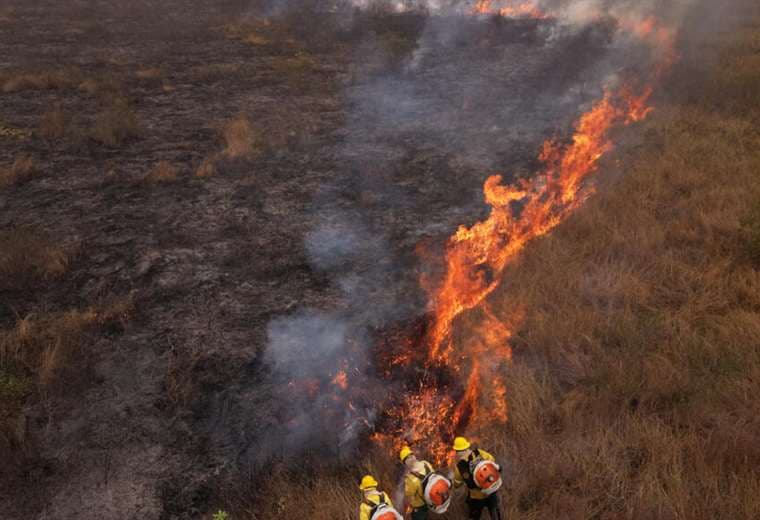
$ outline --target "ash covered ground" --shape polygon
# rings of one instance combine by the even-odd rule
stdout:
[[[24,410],[26,452],[22,463],[6,468],[0,486],[0,506],[7,518],[190,518],[208,509],[216,478],[230,468],[262,463],[259,456],[289,449],[315,435],[313,425],[293,436],[286,425],[299,411],[282,390],[288,380],[335,362],[328,348],[344,330],[367,332],[424,313],[425,296],[418,283],[420,243],[441,246],[459,225],[471,223],[486,214],[480,187],[489,174],[525,175],[534,170],[536,153],[547,136],[566,136],[573,119],[599,95],[602,83],[617,71],[606,60],[614,45],[610,26],[558,26],[554,21],[409,14],[328,13],[222,1],[55,2],[7,0],[0,17],[0,61],[4,85],[25,74],[57,73],[64,78],[53,85],[3,88],[0,124],[32,135],[0,138],[1,157],[32,156],[39,173],[27,182],[0,190],[0,229],[35,229],[76,252],[67,273],[58,279],[23,288],[0,288],[0,325],[11,328],[19,316],[81,308],[114,296],[133,298],[136,312],[125,326],[86,335],[86,360],[64,389],[28,400]],[[118,98],[137,118],[139,131],[115,145],[96,140],[87,131]],[[243,114],[256,132],[256,153],[236,158],[224,154],[223,126]],[[268,353],[269,342],[299,343],[306,336],[319,347],[303,359]],[[68,117],[64,136],[46,139],[38,133],[44,114],[57,108]],[[175,181],[153,183],[144,178],[162,160],[178,169]],[[207,158],[213,158],[217,174],[201,178],[194,173]]]

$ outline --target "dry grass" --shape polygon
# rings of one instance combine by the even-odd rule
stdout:
[[[120,98],[115,98],[110,101],[106,107],[96,117],[90,132],[91,137],[96,141],[104,145],[111,147],[119,147],[130,139],[138,137],[141,131],[138,119],[127,100]]]
[[[5,288],[16,287],[32,279],[50,280],[59,277],[67,270],[72,252],[66,248],[52,242],[45,234],[31,228],[22,227],[0,232],[0,286]]]
[[[13,163],[7,166],[0,166],[0,188],[22,184],[34,177],[37,172],[34,161],[30,156],[22,154],[16,157]]]
[[[315,58],[307,52],[299,51],[292,55],[286,56],[278,56],[272,60],[271,65],[277,77],[291,86],[299,89],[303,89],[316,84],[315,72],[319,66]]]
[[[250,157],[259,154],[262,150],[263,137],[260,131],[254,127],[248,117],[244,115],[241,115],[223,125],[222,132],[222,136],[225,144],[224,155],[231,158]]]
[[[69,117],[62,109],[60,105],[56,105],[53,109],[43,114],[38,132],[41,137],[50,140],[61,139],[66,135],[66,131],[69,124]]]
[[[621,519],[636,518],[686,520],[713,518],[760,519],[760,273],[752,255],[760,230],[760,110],[756,102],[760,93],[759,26],[743,35],[748,43],[729,46],[722,66],[712,72],[705,99],[663,109],[644,129],[646,144],[628,153],[622,175],[600,187],[599,194],[552,235],[530,245],[520,262],[506,274],[510,282],[492,294],[492,309],[506,317],[516,308],[526,309],[526,319],[514,340],[515,363],[508,369],[510,420],[505,428],[483,433],[482,442],[508,464],[503,509],[508,519]],[[296,518],[301,510],[317,511],[312,518],[352,518],[359,503],[356,481],[366,469],[377,472],[389,493],[393,490],[392,454],[374,454],[343,470],[318,469],[315,474],[268,474],[265,487],[221,496],[241,518]],[[460,509],[440,518],[462,518]]]
[[[15,21],[17,13],[15,8],[0,8],[0,23],[10,23]]]
[[[0,331],[0,370],[33,374],[40,388],[44,390],[55,382],[59,375],[72,368],[68,362],[81,352],[84,334],[97,327],[125,326],[133,311],[133,304],[130,298],[114,301],[102,306],[45,315],[30,315],[17,321],[16,326],[9,330]],[[74,372],[78,371],[74,366]]]
[[[72,68],[58,70],[35,72],[21,72],[5,75],[0,81],[1,86],[0,90],[5,93],[10,93],[28,90],[49,90],[75,88],[82,82],[82,74],[80,70]]]
[[[156,80],[163,79],[165,75],[164,71],[159,68],[143,68],[145,69],[140,69],[135,72],[136,77],[141,80]]]
[[[203,161],[196,170],[195,175],[198,178],[207,178],[215,176],[217,173],[216,161],[214,157],[210,157],[203,160]]]
[[[144,181],[149,184],[159,184],[175,182],[179,176],[179,169],[174,165],[167,161],[161,161],[154,166],[154,168],[144,177]]]

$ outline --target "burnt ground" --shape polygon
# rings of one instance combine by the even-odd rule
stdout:
[[[417,287],[415,246],[423,240],[441,244],[459,224],[472,222],[485,213],[479,192],[484,178],[497,169],[519,174],[531,171],[537,148],[547,136],[564,133],[583,105],[598,94],[596,60],[609,39],[605,28],[559,31],[549,22],[405,18],[400,21],[354,19],[312,38],[306,20],[288,20],[292,41],[246,42],[228,24],[253,23],[259,12],[238,2],[132,1],[67,2],[7,0],[0,18],[0,69],[5,80],[20,74],[64,70],[71,84],[13,89],[0,94],[0,123],[36,133],[44,113],[59,105],[77,128],[87,129],[113,96],[127,99],[141,125],[138,135],[111,147],[82,134],[49,140],[35,134],[26,139],[0,137],[0,157],[7,162],[22,153],[32,156],[40,173],[27,183],[0,189],[0,230],[31,225],[77,251],[67,275],[32,292],[1,292],[0,325],[11,328],[17,316],[84,307],[109,295],[132,295],[137,312],[124,331],[105,331],[87,336],[88,363],[81,368],[81,381],[52,396],[30,396],[26,406],[28,460],[0,484],[0,509],[6,518],[192,518],[211,508],[215,477],[259,447],[282,405],[263,359],[269,320],[305,309],[343,309],[356,304],[333,281],[337,272],[377,276],[364,294],[363,306],[390,298],[416,310],[425,299]],[[318,269],[305,243],[326,218],[361,226],[361,234],[381,239],[384,270],[375,273],[376,253]],[[242,113],[249,116],[264,145],[253,156],[241,159],[222,157],[221,125]],[[176,182],[150,185],[141,179],[162,159],[180,168]],[[204,159],[217,157],[217,175],[200,179],[193,174]],[[395,39],[389,39],[381,24],[394,23]],[[109,88],[87,89],[88,79]]]

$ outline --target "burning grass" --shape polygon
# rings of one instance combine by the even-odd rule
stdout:
[[[760,518],[760,420],[760,348],[760,274],[746,253],[757,246],[760,192],[760,132],[756,123],[760,114],[751,94],[760,84],[755,68],[742,68],[757,54],[753,44],[730,46],[726,58],[739,64],[738,72],[725,79],[720,66],[706,83],[707,98],[661,109],[657,119],[645,125],[645,144],[626,154],[621,175],[600,186],[597,194],[550,235],[536,240],[514,261],[503,266],[506,281],[484,294],[490,316],[502,323],[519,310],[523,313],[511,339],[515,360],[502,366],[510,409],[507,425],[483,429],[480,442],[507,463],[504,511],[508,518]],[[258,497],[253,504],[230,500],[241,518],[275,517],[291,504],[322,504],[314,518],[336,518],[352,513],[360,501],[355,482],[366,470],[377,473],[386,490],[394,490],[393,453],[370,452],[356,464],[340,472],[320,468],[298,488],[298,499],[282,489],[280,477],[269,479]],[[760,35],[757,24],[748,37],[754,43]],[[490,198],[509,195],[503,190],[491,190]],[[738,100],[723,97],[726,90],[737,93]],[[716,80],[723,85],[719,92],[708,87]],[[489,279],[475,277],[471,283],[483,284]],[[482,363],[492,363],[485,352]],[[455,318],[466,326],[467,317]],[[467,227],[457,235],[475,231]]]

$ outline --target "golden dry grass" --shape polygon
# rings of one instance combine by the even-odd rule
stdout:
[[[75,68],[67,68],[58,70],[34,72],[21,72],[4,75],[0,80],[0,90],[5,93],[10,93],[27,90],[47,90],[73,88],[77,87],[82,81],[82,74],[80,70]]]
[[[130,139],[138,137],[141,132],[141,128],[137,116],[128,102],[122,98],[115,98],[109,101],[107,106],[97,114],[90,132],[91,137],[96,141],[104,145],[111,147],[119,147]]]
[[[33,178],[37,171],[34,161],[29,155],[20,154],[10,165],[0,166],[0,188],[21,184]]]
[[[195,175],[198,178],[207,178],[215,176],[217,173],[216,161],[214,157],[210,157],[203,160],[196,170]]]
[[[144,177],[144,181],[149,184],[159,184],[175,182],[179,176],[179,169],[174,165],[167,161],[161,161],[154,166],[154,168]]]
[[[510,419],[506,427],[482,433],[482,443],[507,464],[507,480],[502,495],[507,519],[638,519],[689,520],[715,518],[760,519],[760,272],[750,244],[760,236],[760,107],[756,104],[760,96],[760,26],[756,25],[727,47],[720,65],[710,74],[704,99],[664,108],[638,131],[647,136],[643,145],[624,154],[619,177],[605,182],[587,205],[551,235],[530,245],[521,260],[507,271],[507,283],[491,296],[491,306],[504,317],[518,309],[525,310],[525,320],[514,339],[515,362],[508,368]],[[371,452],[346,469],[317,468],[314,473],[273,471],[262,488],[224,489],[220,498],[241,518],[295,518],[304,511],[314,511],[314,519],[354,519],[360,498],[355,484],[365,471],[375,472],[388,492],[394,491],[393,454]],[[463,518],[459,499],[451,512],[440,518]]]
[[[222,128],[222,136],[225,144],[225,148],[223,154],[231,158],[249,157],[260,153],[263,139],[261,132],[253,126],[248,117],[244,115],[241,115],[236,118],[225,123]]]
[[[0,283],[6,288],[17,284],[31,278],[49,280],[60,276],[67,270],[72,252],[68,249],[52,242],[45,234],[31,228],[21,227],[0,232]]]
[[[166,75],[162,69],[153,67],[155,68],[147,68],[139,69],[135,72],[135,76],[139,79],[144,80],[153,80],[162,79]]]
[[[67,115],[62,109],[60,105],[56,105],[53,109],[44,113],[41,119],[38,132],[41,137],[50,140],[59,139],[63,138],[66,134],[67,127],[69,123],[69,119]]]
[[[12,329],[0,331],[0,369],[18,371],[33,375],[40,388],[44,389],[50,386],[63,371],[69,368],[68,362],[77,354],[81,353],[84,334],[95,327],[116,324],[125,325],[133,310],[133,303],[129,298],[114,301],[102,306],[43,315],[30,315],[18,320]]]
[[[298,51],[291,55],[279,56],[272,59],[271,65],[277,77],[289,85],[296,88],[304,89],[317,83],[317,79],[314,74],[318,67],[316,59],[310,54],[304,51]]]

